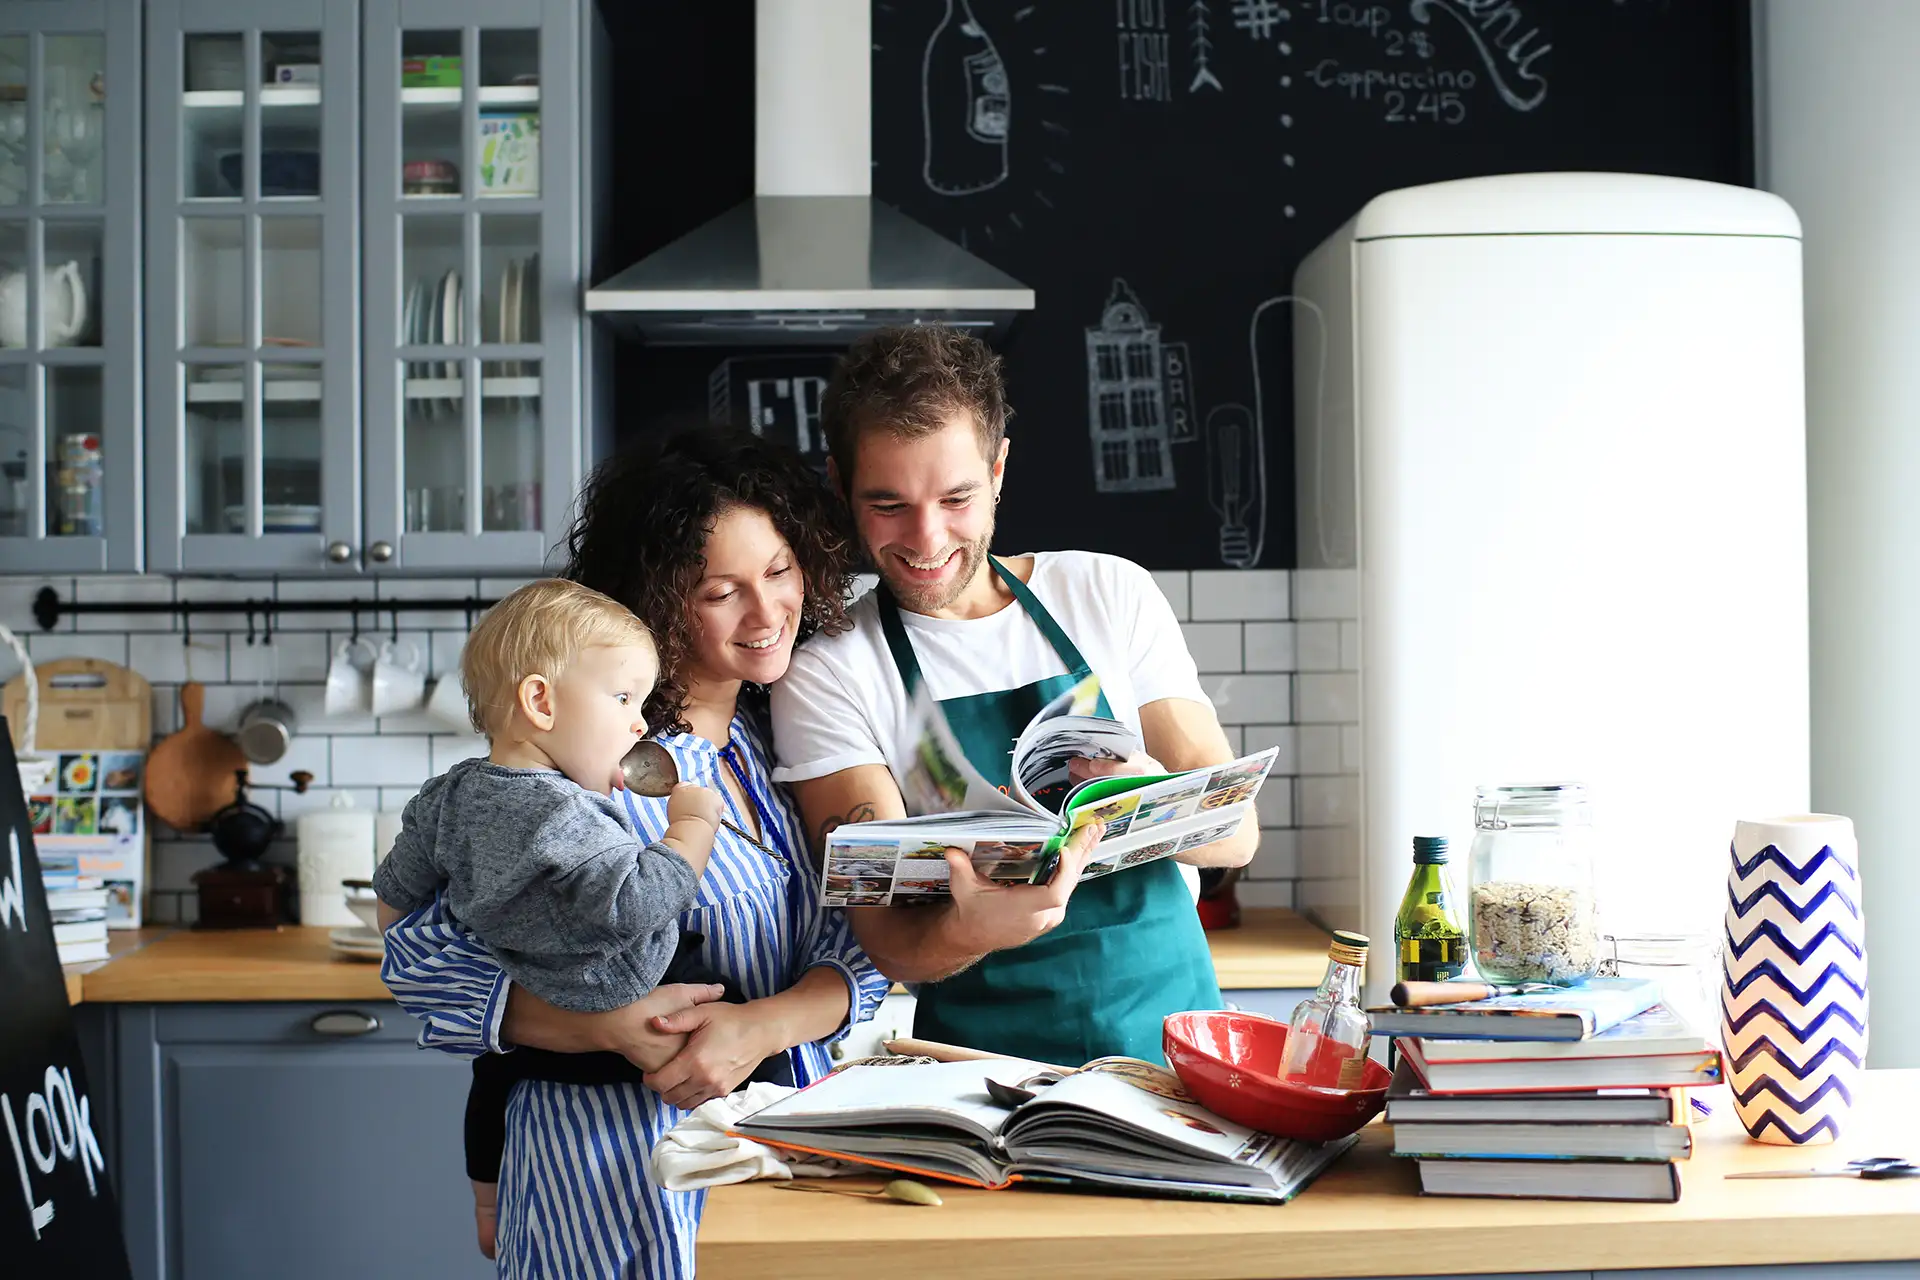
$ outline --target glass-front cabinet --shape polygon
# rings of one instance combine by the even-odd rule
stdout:
[[[147,150],[149,562],[159,570],[358,573],[364,570],[537,570],[556,539],[582,465],[581,343],[583,23],[591,5],[571,0],[150,0],[147,23]],[[542,133],[574,143],[542,148]]]
[[[140,7],[100,0],[0,4],[0,572],[136,571],[141,567],[139,402],[139,219]]]
[[[150,566],[171,571],[353,569],[360,551],[358,340],[358,5],[351,0],[154,0],[148,7],[148,463],[152,473]]]
[[[367,529],[371,547],[391,550],[393,563],[413,570],[540,564],[558,534],[581,467],[578,283],[581,257],[580,34],[575,6],[527,0],[369,0],[365,10],[366,146],[362,183],[365,207]]]

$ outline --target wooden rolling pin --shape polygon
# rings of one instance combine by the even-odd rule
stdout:
[[[884,1041],[883,1046],[888,1052],[899,1056],[932,1058],[940,1062],[987,1060],[1002,1060],[1029,1063],[1037,1068],[1070,1074],[1074,1069],[1017,1057],[932,1041],[909,1038],[898,1038]]]
[[[1527,983],[1507,985],[1465,982],[1427,982],[1412,981],[1397,983],[1389,993],[1391,1004],[1403,1008],[1418,1008],[1488,999],[1498,996],[1522,995],[1559,989],[1552,983]]]

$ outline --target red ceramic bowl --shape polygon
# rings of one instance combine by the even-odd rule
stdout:
[[[1244,1126],[1286,1138],[1314,1142],[1329,1141],[1355,1132],[1382,1110],[1391,1075],[1382,1065],[1369,1060],[1359,1090],[1324,1089],[1288,1083],[1277,1076],[1289,1027],[1272,1019],[1234,1011],[1198,1011],[1169,1015],[1163,1022],[1163,1048],[1168,1062],[1184,1086],[1203,1107]]]

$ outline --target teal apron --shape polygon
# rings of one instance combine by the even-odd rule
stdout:
[[[990,954],[960,974],[918,987],[915,1036],[1074,1067],[1099,1056],[1122,1054],[1164,1063],[1160,1031],[1165,1014],[1222,1005],[1202,927],[1184,877],[1170,858],[1079,884],[1060,925],[1023,946]],[[1010,785],[1010,744],[1045,704],[1091,674],[1085,659],[1024,582],[990,556],[988,561],[1069,670],[1023,687],[941,700],[938,704],[970,762],[995,787]],[[923,676],[891,593],[882,584],[877,599],[883,632],[906,690],[911,697]],[[1102,693],[1096,713],[1113,715]]]

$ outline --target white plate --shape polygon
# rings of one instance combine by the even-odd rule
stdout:
[[[457,345],[461,340],[460,277],[457,271],[449,270],[440,298],[439,315],[440,343],[447,345]],[[456,382],[462,378],[462,365],[458,362],[443,362],[442,377]],[[447,399],[441,403],[450,414],[459,415],[462,407],[459,399]]]

